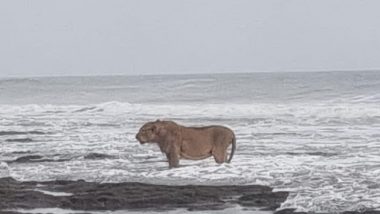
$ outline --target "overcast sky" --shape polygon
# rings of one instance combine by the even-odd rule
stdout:
[[[28,1],[0,0],[0,77],[81,75],[188,73],[223,72],[291,71],[379,69],[380,65],[380,0],[246,0],[108,0],[32,0]]]

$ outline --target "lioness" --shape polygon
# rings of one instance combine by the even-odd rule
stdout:
[[[170,168],[178,167],[180,158],[195,160],[204,159],[213,156],[216,162],[220,164],[224,162],[230,162],[236,149],[236,143],[235,136],[232,130],[226,127],[220,126],[192,127],[186,127],[178,124],[172,121],[164,121],[156,120],[158,121],[145,123],[136,135],[136,139],[142,144],[147,143],[157,143],[161,151],[166,154]],[[232,145],[231,153],[229,158],[227,161],[227,149],[231,143]]]

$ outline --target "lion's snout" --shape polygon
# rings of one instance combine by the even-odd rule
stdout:
[[[135,137],[136,137],[136,139],[141,143],[139,144],[144,144],[146,141],[141,135],[140,133],[137,133]]]
[[[140,136],[138,132],[135,137],[140,143],[141,141]]]

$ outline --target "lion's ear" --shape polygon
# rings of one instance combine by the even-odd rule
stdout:
[[[155,134],[161,136],[165,134],[166,132],[165,128],[163,126],[159,125],[154,125],[154,130],[153,130]]]
[[[158,125],[154,125],[152,126],[152,130],[155,134],[159,134],[159,133],[160,129],[159,131],[160,127],[159,129]]]

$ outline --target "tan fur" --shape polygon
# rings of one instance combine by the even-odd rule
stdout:
[[[157,143],[159,146],[161,151],[166,154],[170,168],[179,166],[179,158],[194,160],[204,159],[213,156],[217,163],[230,162],[233,156],[236,146],[235,136],[232,130],[223,126],[190,127],[183,126],[171,121],[158,121],[145,123],[140,129],[136,136],[137,139],[141,144],[146,143]],[[227,161],[227,149],[232,143],[232,150],[229,158]]]

